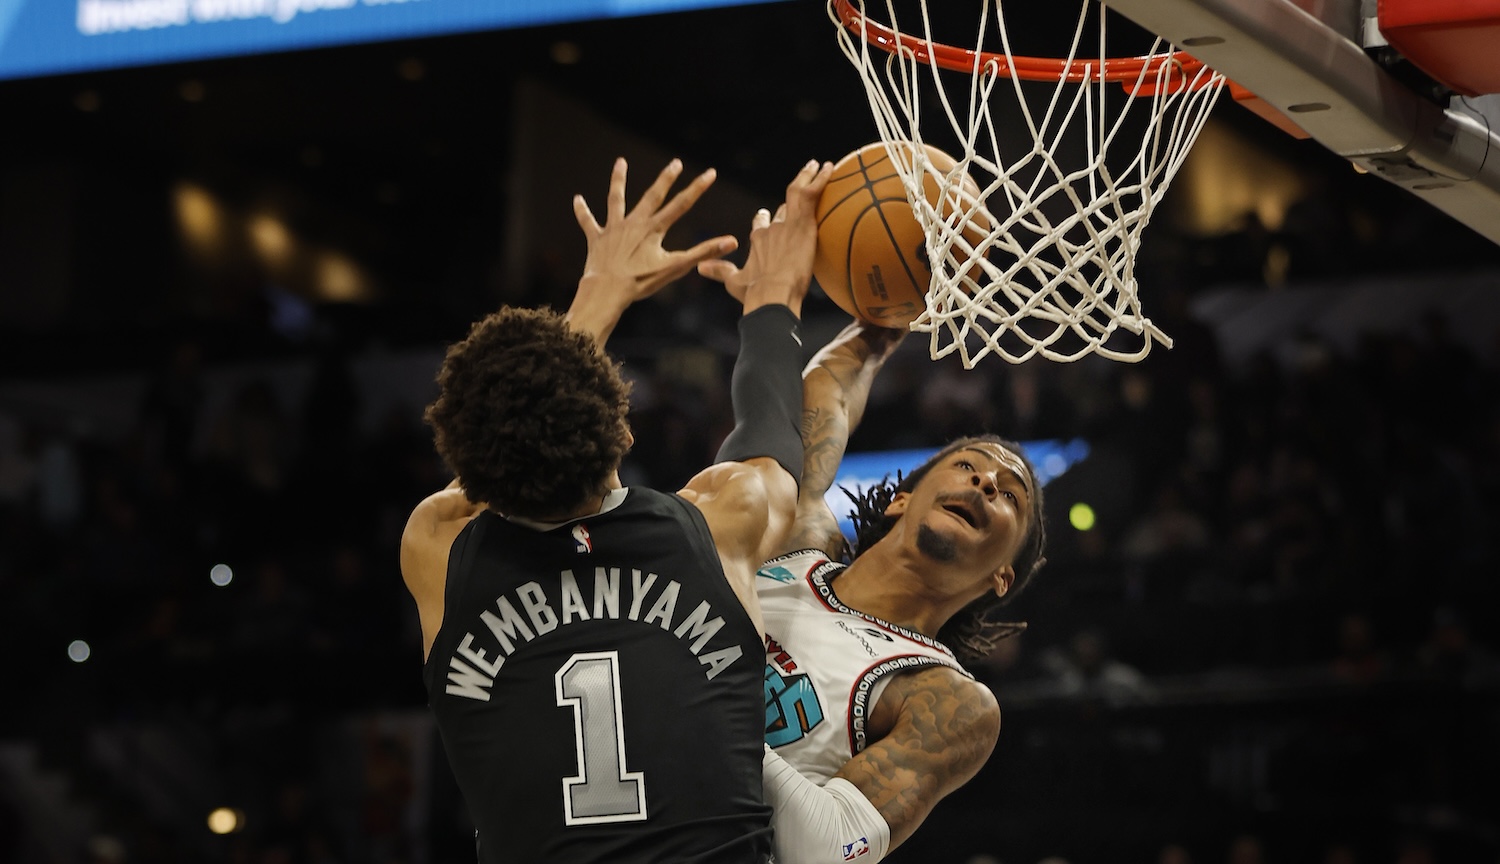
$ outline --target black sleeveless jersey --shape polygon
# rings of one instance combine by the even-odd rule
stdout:
[[[763,641],[728,583],[701,512],[677,496],[634,487],[615,492],[603,513],[542,531],[484,511],[462,530],[450,551],[443,620],[424,670],[431,708],[477,833],[480,862],[488,863],[768,862],[771,856],[770,810],[763,801],[761,774],[764,726]]]

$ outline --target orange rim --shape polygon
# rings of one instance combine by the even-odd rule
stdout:
[[[1004,53],[981,52],[929,41],[896,31],[861,14],[849,0],[831,0],[842,24],[856,35],[863,33],[869,43],[889,53],[896,54],[899,48],[907,50],[920,62],[957,72],[971,72],[994,62],[999,74],[1009,74],[1022,80],[1082,83],[1099,79],[1131,85],[1140,80],[1141,87],[1137,95],[1149,95],[1155,91],[1155,78],[1162,64],[1171,64],[1178,68],[1185,81],[1192,79],[1205,64],[1183,52],[1150,56],[1105,59],[1102,63],[1097,60],[1068,60],[1019,56],[1008,57]]]

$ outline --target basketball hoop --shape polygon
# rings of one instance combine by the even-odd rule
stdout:
[[[1037,355],[1066,363],[1092,353],[1114,360],[1136,362],[1147,356],[1154,341],[1171,348],[1171,339],[1141,314],[1134,267],[1142,232],[1203,125],[1225,78],[1158,39],[1144,56],[1106,57],[1107,14],[1100,3],[1097,57],[1078,59],[1092,0],[1084,0],[1066,59],[1016,56],[1005,25],[1002,0],[983,0],[974,50],[935,41],[927,0],[920,0],[921,36],[901,31],[892,0],[884,0],[888,24],[868,18],[864,0],[828,0],[842,50],[860,72],[879,133],[900,172],[914,214],[923,227],[933,276],[924,311],[909,329],[930,334],[933,360],[958,352],[966,369],[991,352],[1017,364]],[[958,165],[946,173],[935,170],[924,155],[922,87],[929,82],[962,151],[953,153]],[[1030,143],[1005,158],[1009,144],[991,110],[1013,90]],[[1049,98],[1028,100],[1021,82],[1052,82]],[[923,190],[924,172],[942,175],[937,207]],[[985,51],[992,16],[1003,52]],[[1065,146],[1065,132],[1075,120],[1086,129]],[[1105,344],[1122,331],[1133,347]],[[1068,157],[1065,150],[1082,143],[1083,158]],[[1132,115],[1145,121],[1127,131],[1126,119]],[[1004,77],[1012,87],[996,87]]]

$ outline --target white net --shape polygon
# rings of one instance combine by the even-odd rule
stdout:
[[[1036,356],[1070,362],[1091,353],[1131,363],[1146,357],[1154,341],[1170,347],[1172,341],[1141,313],[1134,267],[1141,234],[1199,132],[1225,80],[1196,61],[1184,62],[1161,40],[1137,63],[1105,60],[1108,16],[1097,0],[1084,0],[1066,66],[1058,63],[1056,84],[1023,83],[1025,60],[1014,58],[1001,0],[982,0],[977,42],[963,72],[947,71],[927,60],[940,52],[965,54],[934,39],[928,0],[920,0],[920,22],[898,21],[893,0],[884,0],[885,18],[867,19],[864,0],[830,0],[830,14],[840,22],[840,5],[859,14],[855,24],[837,27],[842,50],[861,73],[879,133],[902,177],[914,213],[923,226],[933,275],[925,312],[911,324],[912,331],[929,333],[934,360],[958,351],[967,369],[992,352],[1015,364]],[[932,99],[962,148],[951,171],[939,171],[927,158],[923,131],[924,97]],[[1098,53],[1085,61],[1079,57],[1090,17],[1097,18]],[[1019,106],[1019,123],[997,124],[994,111],[1002,103]],[[922,182],[923,173],[940,175],[939,194],[929,197]],[[882,24],[895,33],[875,33]]]

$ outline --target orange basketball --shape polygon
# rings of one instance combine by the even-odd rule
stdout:
[[[817,209],[818,237],[813,274],[825,293],[842,309],[863,321],[889,328],[904,328],[923,312],[931,275],[924,230],[913,214],[899,174],[889,160],[885,144],[875,142],[851,153],[837,163]],[[952,169],[957,161],[937,148],[925,145],[930,164],[943,174]],[[939,179],[929,174],[923,179],[928,201],[938,206]],[[977,196],[980,189],[966,176],[963,186]],[[964,232],[971,242],[979,241],[978,227]]]

